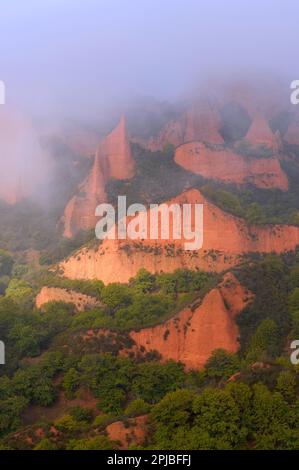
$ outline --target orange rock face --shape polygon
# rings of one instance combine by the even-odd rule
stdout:
[[[40,308],[49,302],[56,301],[61,301],[67,303],[73,303],[77,311],[83,311],[90,308],[95,307],[98,303],[96,298],[83,294],[77,292],[72,290],[68,290],[60,288],[50,287],[43,287],[39,293],[36,298],[36,307]]]
[[[137,445],[141,445],[144,443],[148,429],[147,426],[148,419],[147,415],[135,417],[128,420],[128,427],[122,421],[118,421],[111,424],[106,427],[106,431],[110,440],[118,442],[120,449],[128,449],[130,445],[134,444]]]
[[[104,176],[108,179],[112,178],[122,180],[133,178],[135,168],[134,161],[132,157],[130,145],[127,134],[125,119],[123,115],[118,125],[100,144],[97,153],[102,161]]]
[[[105,184],[105,180],[101,166],[100,156],[97,154],[91,171],[84,182],[83,182],[79,188],[79,194],[74,196],[68,203],[65,209],[64,216],[64,236],[70,238],[80,229],[85,230],[95,227],[96,222],[95,211],[96,206],[106,200]]]
[[[177,316],[162,324],[154,327],[131,332],[130,336],[138,346],[143,348],[148,352],[154,350],[158,351],[164,361],[171,359],[184,363],[187,369],[198,369],[204,366],[214,350],[220,348],[233,353],[237,351],[239,347],[238,337],[239,333],[235,320],[236,315],[241,312],[252,298],[252,294],[242,287],[232,273],[227,273],[220,285],[209,292],[204,298],[200,306],[194,309],[187,308],[180,312]]]
[[[265,146],[270,148],[276,150],[278,145],[276,137],[271,130],[267,121],[262,115],[256,114],[246,135],[245,139],[253,146]]]
[[[101,142],[97,151],[92,169],[86,179],[80,186],[77,195],[73,196],[66,206],[63,219],[64,227],[64,236],[70,238],[76,234],[79,230],[87,230],[95,227],[96,222],[95,213],[95,208],[101,203],[106,201],[107,197],[105,190],[105,186],[108,180],[113,178],[118,179],[128,179],[132,177],[134,173],[134,163],[126,131],[125,121],[122,117],[118,126]]]
[[[169,122],[161,132],[158,137],[154,137],[150,138],[147,142],[141,142],[141,144],[152,151],[164,150],[163,149],[165,145],[170,144],[176,147],[181,144],[184,140],[184,126],[182,120],[174,121],[174,120]]]
[[[247,158],[230,150],[224,149],[211,149],[200,142],[191,142],[180,146],[176,149],[175,156],[175,161],[185,169],[201,175],[206,178],[220,180],[227,182],[232,182],[240,184],[251,183],[261,188],[266,188],[275,187],[285,191],[288,189],[288,180],[286,175],[283,171],[277,158]]]
[[[66,277],[73,279],[100,279],[106,284],[113,282],[127,282],[130,278],[135,276],[140,269],[144,268],[153,273],[166,272],[171,272],[179,268],[199,269],[219,272],[239,263],[242,256],[247,253],[254,252],[274,252],[279,253],[294,250],[299,243],[299,228],[294,226],[273,225],[265,227],[259,226],[248,227],[244,220],[223,211],[210,202],[198,191],[198,190],[192,189],[167,202],[167,206],[173,203],[180,204],[203,204],[203,246],[199,250],[189,251],[184,250],[185,239],[177,240],[172,238],[172,229],[170,239],[162,239],[160,235],[157,240],[152,240],[145,236],[142,240],[119,240],[105,239],[96,251],[86,248],[64,261],[60,263],[59,267]],[[149,221],[151,215],[147,212]]]
[[[184,141],[187,142],[197,140],[211,143],[215,144],[219,144],[223,143],[223,139],[219,132],[220,125],[220,121],[218,113],[215,107],[213,107],[210,103],[206,102],[193,107],[190,111],[186,113],[185,120],[185,130]]]
[[[161,150],[167,144],[171,144],[176,147],[184,143],[196,140],[216,144],[223,144],[223,139],[219,132],[220,124],[218,113],[215,107],[208,102],[200,102],[185,113],[182,116],[178,121],[172,121],[163,129],[158,137],[150,139],[147,145],[152,151]]]

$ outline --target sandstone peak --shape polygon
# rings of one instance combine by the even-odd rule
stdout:
[[[106,136],[100,144],[97,153],[99,152],[105,162],[104,164],[108,173],[108,178],[123,179],[129,179],[133,177],[135,167],[127,132],[126,125],[126,121],[123,114],[116,128],[111,131],[111,133]]]
[[[149,140],[145,145],[153,151],[162,150],[166,144],[171,144],[176,147],[184,143],[196,140],[214,144],[223,144],[223,139],[219,132],[220,126],[220,118],[216,106],[207,100],[202,100],[194,104],[177,120],[172,120],[163,128],[158,137],[149,139]]]
[[[257,113],[254,117],[250,127],[247,133],[245,138],[251,145],[256,146],[265,146],[271,148],[275,150],[277,149],[277,144],[276,139],[267,121],[261,113]]]
[[[133,177],[135,168],[127,133],[125,117],[122,116],[116,128],[101,141],[96,153],[93,166],[88,176],[79,187],[78,194],[71,198],[65,209],[63,218],[64,224],[64,236],[69,238],[73,236],[80,230],[87,230],[95,227],[96,222],[95,213],[95,209],[97,205],[107,200],[105,186],[110,179],[128,179]]]
[[[88,230],[95,226],[96,223],[95,210],[98,204],[106,201],[107,197],[105,190],[105,180],[102,169],[100,155],[97,153],[91,170],[89,174],[80,186],[77,195],[73,196],[68,203],[65,209],[63,218],[64,226],[64,236],[70,238],[76,234],[80,230]]]
[[[216,144],[221,144],[224,142],[222,137],[219,132],[220,124],[220,119],[216,107],[206,100],[201,102],[196,105],[193,105],[191,109],[185,113],[185,124],[184,141],[187,142],[196,140]]]
[[[214,350],[220,348],[233,353],[239,349],[238,337],[239,333],[235,318],[253,298],[252,294],[241,285],[233,274],[229,272],[224,276],[223,281],[206,295],[199,306],[194,309],[189,307],[185,308],[176,316],[160,325],[131,332],[130,335],[138,347],[142,347],[147,352],[157,350],[164,361],[172,359],[184,363],[186,369],[198,369],[202,368]]]

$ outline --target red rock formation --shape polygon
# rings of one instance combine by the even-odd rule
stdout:
[[[164,361],[171,359],[184,363],[187,369],[200,369],[206,362],[214,350],[220,348],[233,353],[237,351],[239,347],[238,337],[239,333],[235,318],[244,308],[252,298],[252,294],[242,287],[232,273],[227,273],[220,285],[209,292],[204,298],[200,306],[194,309],[186,308],[175,317],[160,325],[153,327],[131,332],[130,336],[138,346],[143,348],[148,352],[154,350],[158,351]]]
[[[144,415],[133,418],[128,418],[128,425],[121,421],[114,422],[106,427],[106,431],[110,440],[119,443],[119,449],[128,449],[132,444],[137,445],[141,445],[144,443],[148,430],[148,415]]]
[[[95,208],[101,203],[106,201],[107,197],[105,190],[105,186],[108,180],[113,178],[118,179],[128,179],[132,177],[134,173],[134,161],[132,157],[130,146],[127,136],[124,116],[122,117],[117,127],[101,142],[97,151],[92,169],[90,173],[80,187],[77,195],[73,196],[66,206],[63,219],[64,227],[64,236],[70,238],[76,234],[79,230],[87,230],[95,227],[96,222],[95,213]]]
[[[105,169],[104,173],[107,179],[113,178],[121,180],[129,179],[133,177],[135,169],[134,161],[132,157],[130,145],[127,134],[125,119],[123,115],[117,127],[101,142],[97,152],[104,161],[105,159],[104,167]]]
[[[270,128],[267,121],[261,114],[257,113],[254,118],[248,131],[245,138],[252,146],[265,146],[270,148],[277,151],[278,145],[277,139]]]
[[[96,298],[71,290],[53,287],[48,287],[44,286],[36,297],[36,307],[40,308],[49,302],[56,301],[61,301],[67,303],[73,303],[77,311],[83,311],[87,309],[91,308],[95,306],[99,303]]]
[[[219,132],[220,124],[220,119],[216,108],[207,102],[200,102],[198,106],[193,106],[191,110],[186,113],[186,121],[184,137],[184,141],[188,142],[196,140],[216,144],[221,144],[224,142],[222,137]]]
[[[294,250],[299,243],[299,227],[276,225],[263,227],[259,226],[248,227],[243,220],[223,211],[209,201],[197,190],[193,189],[186,192],[167,202],[168,205],[174,203],[203,204],[203,247],[196,251],[185,251],[184,246],[185,240],[174,240],[171,235],[169,240],[164,240],[160,237],[156,240],[150,240],[147,236],[142,240],[117,240],[105,239],[96,251],[85,247],[59,265],[65,276],[72,279],[101,279],[104,283],[119,282],[126,282],[137,274],[140,268],[144,268],[153,273],[162,272],[172,272],[178,268],[200,269],[210,271],[221,271],[239,263],[242,255],[251,252],[272,252],[280,253],[287,251]],[[148,221],[152,214],[148,211]]]
[[[153,151],[163,150],[165,145],[170,144],[176,147],[181,144],[184,140],[184,128],[182,120],[175,121],[173,120],[169,122],[161,132],[158,137],[154,137],[150,138],[147,142],[140,142],[141,145],[146,147]]]
[[[249,183],[255,184],[257,187],[266,188],[274,187],[286,191],[288,188],[288,181],[287,177],[283,171],[277,158],[247,158],[228,149],[211,149],[200,142],[191,142],[180,146],[176,149],[175,156],[175,161],[185,169],[201,175],[206,178],[220,180],[227,182],[232,182],[240,184]]]
[[[145,145],[153,151],[162,150],[166,144],[171,144],[176,147],[184,143],[196,140],[216,144],[223,144],[223,139],[219,132],[220,124],[220,120],[216,108],[211,103],[202,100],[202,101],[194,105],[185,113],[181,117],[178,121],[172,121],[166,125],[157,138],[151,138]]]
[[[79,194],[72,197],[65,208],[64,217],[64,236],[70,238],[80,229],[87,230],[96,226],[95,207],[106,200],[105,183],[105,179],[102,170],[100,157],[97,153],[91,171],[79,188]]]

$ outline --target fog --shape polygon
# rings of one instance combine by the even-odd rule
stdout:
[[[8,101],[30,110],[35,115],[65,116],[79,119],[102,115],[109,109],[128,102],[139,96],[150,95],[163,100],[176,100],[200,85],[202,80],[211,77],[229,77],[238,74],[244,77],[255,72],[262,73],[267,76],[282,75],[294,79],[298,70],[296,48],[299,39],[298,20],[298,2],[292,0],[142,0],[2,0],[0,15],[0,79],[5,80]]]
[[[88,124],[99,130],[110,126],[110,120],[127,108],[143,102],[153,96],[157,100],[173,102],[180,101],[207,86],[226,80],[256,76],[262,77],[265,85],[275,77],[281,78],[287,82],[297,78],[298,6],[296,0],[73,0],[2,0],[0,14],[0,80],[5,81],[7,109],[16,109],[35,123],[48,122],[59,128],[65,120]],[[35,162],[43,152],[30,144],[29,150],[19,151],[8,165],[7,141],[5,149],[0,141],[0,156],[2,164],[0,183],[9,180],[8,172],[13,170],[20,160]]]

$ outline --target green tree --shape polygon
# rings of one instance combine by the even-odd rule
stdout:
[[[262,207],[256,202],[251,204],[248,206],[245,217],[249,225],[254,225],[263,224],[265,221],[265,216]]]
[[[0,249],[0,276],[10,275],[13,267],[14,261],[12,255],[8,252],[2,249]]]
[[[295,336],[299,335],[299,289],[297,286],[290,294],[288,300],[288,309],[292,319],[292,328],[294,336]]]
[[[227,379],[240,369],[240,361],[237,355],[228,352],[222,349],[217,349],[212,352],[211,356],[208,360],[205,366],[206,372],[209,377],[222,378]]]
[[[241,425],[242,419],[239,407],[228,390],[221,390],[206,388],[199,396],[194,399],[193,410],[195,414],[195,425],[200,429],[205,431],[203,437],[202,448],[206,448],[207,444],[209,449],[230,449],[243,447],[246,441],[247,433],[247,429]]]
[[[105,436],[98,436],[93,438],[85,439],[73,439],[68,442],[66,448],[68,450],[111,450],[115,449],[115,444],[109,440],[109,438]]]
[[[269,319],[264,319],[260,324],[253,335],[250,342],[249,349],[247,355],[247,359],[250,361],[265,361],[274,359],[277,355],[279,351],[280,345],[280,338],[279,331],[277,325],[273,320]]]
[[[294,444],[294,439],[298,441],[298,433],[296,434],[298,414],[298,407],[291,407],[283,398],[281,394],[276,392],[272,393],[268,390],[266,386],[261,384],[255,384],[253,387],[253,397],[251,411],[251,421],[250,425],[252,435],[255,441],[256,448],[261,449],[291,448]],[[292,433],[295,436],[291,437]]]
[[[16,324],[11,330],[8,337],[9,339],[14,345],[19,354],[22,355],[36,356],[40,354],[41,348],[41,344],[45,333],[40,330],[32,328],[32,326],[30,325]]]
[[[161,399],[168,392],[173,391],[183,386],[185,377],[184,374],[183,366],[172,361],[168,361],[167,363],[161,364],[154,362],[145,363],[141,364],[137,367],[136,374],[132,382],[132,390],[133,394],[136,398],[140,398],[150,404],[155,403]]]
[[[75,393],[79,387],[81,382],[80,375],[78,371],[74,368],[70,368],[66,373],[64,376],[63,381],[62,383],[65,394],[68,399],[72,399],[75,397]]]
[[[142,399],[134,399],[136,400],[132,400],[125,410],[125,414],[128,416],[133,417],[142,415],[148,413],[150,409],[150,405],[147,403]]]
[[[107,286],[103,288],[101,296],[104,303],[113,310],[117,308],[127,306],[131,303],[132,299],[132,295],[130,289],[127,285],[118,283],[112,283]]]
[[[280,372],[277,378],[277,382],[276,387],[277,391],[280,392],[283,397],[287,402],[292,403],[296,398],[296,390],[297,384],[295,375],[291,371],[285,370]]]
[[[28,402],[25,397],[19,396],[12,396],[4,400],[0,400],[0,436],[13,431],[17,429],[21,424],[21,415],[22,411],[27,407]]]
[[[23,370],[19,369],[16,373],[13,378],[13,385],[15,392],[19,395],[23,396],[28,399],[31,403],[36,404],[43,406],[49,406],[53,404],[56,398],[56,392],[53,384],[51,378],[47,376],[45,372],[40,367],[36,366],[29,366]]]
[[[27,303],[32,301],[34,293],[33,290],[27,282],[21,279],[11,279],[5,292],[6,297],[13,299],[16,303],[18,303],[22,305],[27,304]]]
[[[34,448],[34,450],[39,450],[37,451],[44,450],[58,450],[58,447],[56,443],[47,438],[43,438]]]

